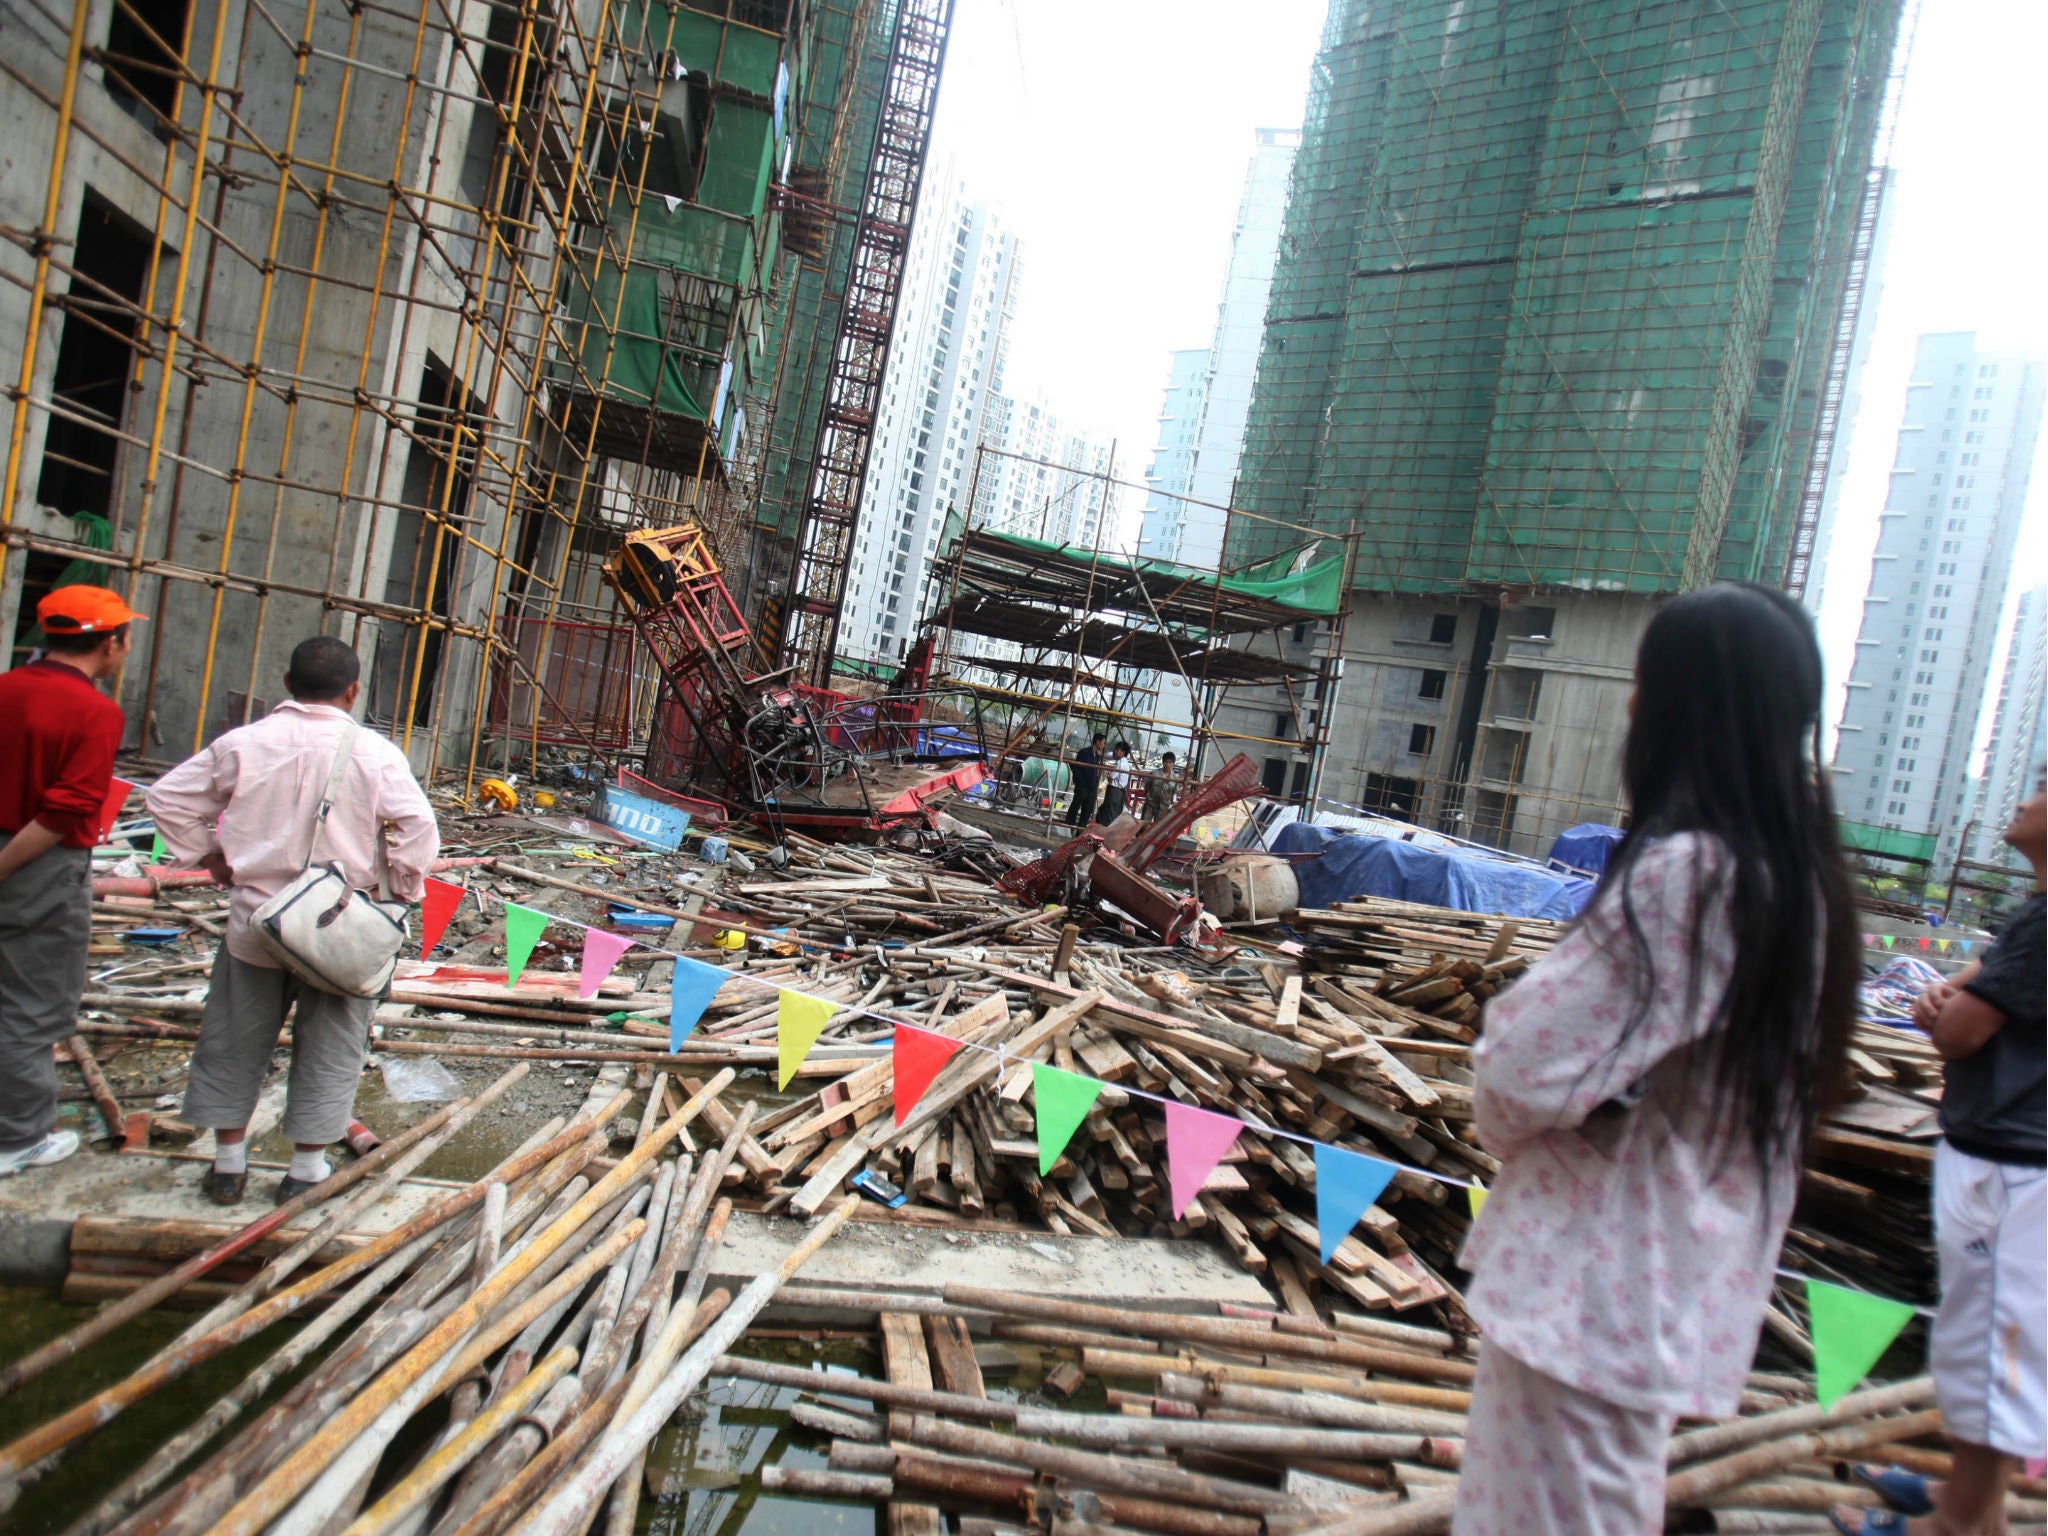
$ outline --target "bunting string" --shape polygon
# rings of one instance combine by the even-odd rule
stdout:
[[[1354,1151],[1245,1116],[1186,1105],[1176,1098],[1030,1061],[1042,1176],[1050,1172],[1105,1087],[1161,1106],[1167,1123],[1170,1194],[1176,1219],[1183,1214],[1208,1175],[1245,1130],[1309,1147],[1316,1164],[1319,1239],[1325,1264],[1397,1173],[1405,1172],[1465,1191],[1472,1217],[1481,1215],[1489,1190],[1478,1182],[1381,1156]],[[585,932],[586,948],[579,975],[579,995],[590,997],[628,949],[639,948],[676,963],[671,988],[670,1049],[678,1050],[724,983],[735,981],[778,992],[778,1085],[785,1089],[827,1025],[838,1018],[866,1018],[888,1026],[899,1075],[893,1108],[900,1125],[947,1062],[962,1049],[997,1057],[1001,1078],[1017,1063],[1001,1042],[991,1045],[955,1038],[883,1011],[818,997],[771,979],[715,965],[643,939],[623,937],[601,927],[498,898],[507,922],[508,985],[513,985],[545,927],[553,922]],[[1817,1354],[1824,1330],[1834,1338],[1827,1403],[1850,1389],[1914,1315],[1932,1318],[1933,1310],[1839,1286],[1781,1266],[1775,1274],[1806,1284]],[[1848,1375],[1849,1365],[1868,1350],[1870,1359]],[[482,911],[485,892],[451,887],[476,898]],[[437,914],[444,926],[456,903]]]

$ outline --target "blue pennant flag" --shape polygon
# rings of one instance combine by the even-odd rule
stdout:
[[[1321,1263],[1328,1265],[1342,1242],[1390,1182],[1397,1168],[1390,1163],[1320,1143],[1314,1147],[1318,1236]]]
[[[695,1029],[705,1009],[731,975],[725,969],[693,959],[678,956],[671,984],[671,1005],[669,1050],[676,1052]]]

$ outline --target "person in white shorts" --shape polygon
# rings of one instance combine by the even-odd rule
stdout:
[[[2005,841],[2027,857],[2035,872],[2034,893],[2012,916],[1981,961],[1917,998],[1914,1015],[1947,1063],[1935,1174],[1935,1215],[1942,1295],[1929,1346],[1938,1407],[1956,1450],[1952,1477],[1936,1484],[1897,1469],[1855,1468],[1855,1474],[1893,1506],[1887,1511],[1834,1510],[1833,1524],[1848,1536],[1995,1536],[2006,1529],[2004,1493],[2023,1461],[2048,1451],[2044,1382],[2048,1359],[2048,1168],[2048,1008],[2044,1008],[2044,877],[2048,877],[2048,802],[2039,785],[2004,832]]]

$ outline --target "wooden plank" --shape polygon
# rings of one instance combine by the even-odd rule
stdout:
[[[791,1210],[805,1218],[814,1217],[872,1150],[895,1132],[891,1115],[850,1136],[809,1178],[791,1201]],[[906,1135],[937,1119],[998,1072],[1004,1058],[986,1050],[959,1052],[908,1116],[899,1134]],[[1005,1045],[1013,1053],[1025,1053],[1052,1039],[1058,1031],[1094,1010],[1104,1000],[1100,989],[1091,989],[1027,1027]],[[995,1035],[981,1043],[994,1044]]]
[[[920,1318],[916,1314],[882,1313],[879,1318],[886,1373],[889,1383],[922,1391],[934,1390],[931,1363]],[[888,1506],[886,1528],[890,1536],[941,1536],[943,1526],[940,1511],[935,1505],[893,1499]],[[891,1410],[888,1416],[891,1438],[900,1438],[908,1432],[910,1414],[904,1410]]]
[[[978,1398],[987,1398],[984,1380],[967,1324],[960,1317],[931,1314],[923,1318],[932,1374],[940,1390]]]

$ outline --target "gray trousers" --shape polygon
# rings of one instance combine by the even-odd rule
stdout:
[[[376,999],[340,997],[305,985],[284,970],[251,965],[234,957],[223,944],[217,951],[197,1043],[192,1057],[181,1119],[199,1129],[244,1129],[251,1119],[288,1009],[296,1005],[283,1132],[294,1144],[325,1145],[342,1139],[351,1117]]]
[[[77,1009],[85,985],[91,929],[90,850],[62,846],[50,849],[0,884],[0,1151],[14,1151],[35,1144],[57,1124],[58,1081],[51,1047],[75,1034]],[[0,832],[0,848],[12,839]]]

